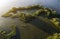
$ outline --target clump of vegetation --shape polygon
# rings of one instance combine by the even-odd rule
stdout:
[[[15,7],[14,7],[8,12],[10,13],[11,12],[16,13],[17,12],[17,8]]]
[[[48,37],[47,39],[60,39],[60,33],[54,33],[53,35]]]
[[[43,7],[45,8],[37,10],[36,11],[35,13],[32,13],[36,16],[40,16],[49,18],[53,18],[56,13],[57,12],[51,9]]]
[[[55,25],[55,27],[60,29],[60,19],[58,18],[53,18],[49,20]]]
[[[37,5],[33,5],[33,6],[21,7],[17,8],[17,10],[30,10],[34,9],[38,9],[42,6]]]
[[[17,14],[13,16],[10,17],[14,18],[18,18],[22,21],[27,22],[31,21],[31,20],[36,18],[30,14],[26,13],[27,14],[23,13],[18,13],[20,14]]]
[[[16,27],[14,26],[9,27],[13,29],[8,33],[5,31],[0,29],[0,38],[3,39],[12,39],[10,38],[16,35]]]

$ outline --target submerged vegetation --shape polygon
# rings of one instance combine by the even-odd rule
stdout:
[[[46,8],[47,7],[39,6],[40,5],[28,6],[28,7],[19,7],[19,8],[13,7],[10,11],[7,12],[6,14],[2,15],[2,17],[9,17],[13,19],[18,18],[19,20],[22,21],[23,23],[28,23],[31,22],[32,20],[35,20],[35,19],[41,19],[44,18],[43,21],[46,21],[47,23],[50,23],[52,26],[53,27],[59,30],[58,31],[60,33],[60,17],[59,17],[60,15],[59,14],[57,14],[57,12],[55,10],[52,10],[51,8]],[[3,36],[9,37],[8,39],[10,39],[11,36],[15,35],[15,27],[12,27],[13,28],[12,30],[14,30],[8,34],[8,35],[6,36],[5,31],[1,31],[3,33]],[[59,35],[59,34],[53,34],[53,36],[50,36],[47,39],[60,39],[60,36],[58,37],[57,35]],[[36,10],[34,12],[31,12],[31,13],[26,13],[26,12],[24,12],[24,10],[28,12],[29,9],[31,11],[31,10]],[[47,18],[47,20],[44,20],[45,19]],[[22,11],[21,13],[20,11]],[[39,26],[41,26],[40,24]],[[46,27],[46,26],[43,26]],[[50,26],[47,26],[50,27]],[[51,32],[54,33],[54,32]],[[43,17],[41,18],[41,17]],[[49,30],[49,29],[47,28]],[[58,33],[56,32],[56,33]],[[56,35],[54,36],[54,35]],[[40,18],[39,18],[40,17]],[[48,22],[47,22],[48,21]],[[22,24],[23,25],[23,24]],[[42,24],[43,25],[43,24]],[[20,25],[19,25],[20,26]],[[4,37],[5,38],[5,37]],[[7,39],[7,38],[6,39]]]

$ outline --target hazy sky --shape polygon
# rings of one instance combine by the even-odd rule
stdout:
[[[15,6],[19,7],[20,6],[24,6],[36,4],[40,4],[48,7],[51,7],[57,10],[58,11],[59,10],[60,12],[60,1],[58,0],[0,0],[0,14],[4,14],[2,13],[6,12],[11,8]]]

